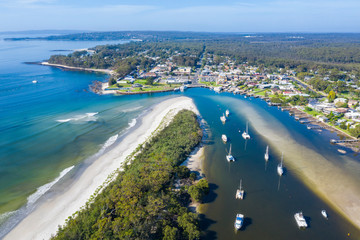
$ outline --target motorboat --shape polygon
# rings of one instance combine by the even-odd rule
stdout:
[[[234,225],[235,229],[237,230],[241,229],[242,225],[243,227],[244,215],[242,214],[237,214],[236,217]]]
[[[307,228],[308,225],[307,224],[305,217],[304,217],[302,212],[299,212],[295,214],[294,217],[299,228]]]

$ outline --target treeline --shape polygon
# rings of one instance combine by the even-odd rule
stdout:
[[[96,52],[92,55],[87,52],[77,52],[64,56],[52,56],[49,61],[53,63],[82,67],[99,68],[110,68],[114,69],[123,64],[122,60],[126,58],[133,58],[142,63],[139,66],[140,70],[147,70],[155,64],[163,63],[170,59],[179,66],[191,66],[200,65],[199,58],[205,53],[214,54],[219,61],[224,57],[228,57],[240,64],[246,62],[252,65],[260,65],[268,68],[272,67],[279,68],[295,69],[300,66],[310,69],[316,69],[320,68],[331,69],[335,68],[348,71],[355,70],[360,71],[360,34],[304,34],[304,38],[299,35],[291,37],[287,34],[265,34],[261,36],[246,37],[240,34],[189,33],[171,32],[166,40],[164,33],[154,32],[153,37],[158,36],[162,41],[153,40],[131,42],[124,44],[98,46],[92,49]],[[128,37],[132,36],[146,34],[142,32],[131,33],[121,32]],[[105,37],[107,33],[98,33],[94,35],[89,33],[84,35],[95,36],[99,34]],[[220,62],[215,59],[213,63]]]
[[[173,190],[174,181],[180,177],[185,178],[189,177],[183,167],[177,167],[199,143],[202,137],[202,132],[197,121],[196,115],[192,111],[184,110],[175,116],[172,122],[149,142],[142,147],[141,151],[130,164],[124,164],[124,169],[113,182],[106,187],[95,199],[92,203],[87,204],[84,210],[78,212],[76,216],[69,218],[65,227],[60,227],[57,234],[53,239],[198,239],[200,235],[199,222],[197,214],[189,212],[186,206],[189,201],[189,194],[186,189],[182,188],[178,191]],[[197,188],[203,191],[208,191],[208,186],[204,179]],[[197,196],[202,193],[192,193]],[[191,191],[196,192],[196,188]]]
[[[95,50],[95,54],[87,51],[76,51],[66,56],[64,55],[52,55],[48,61],[49,63],[88,68],[109,69],[114,69],[118,73],[119,77],[123,77],[135,70],[139,70],[148,71],[157,64],[164,63],[170,59],[179,66],[188,66],[193,67],[197,64],[204,48],[204,44],[200,42],[194,42],[189,41],[185,42],[161,42],[157,43],[143,42],[133,42],[125,44],[110,45],[98,46],[90,50]]]

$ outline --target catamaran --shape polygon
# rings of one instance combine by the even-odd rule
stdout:
[[[237,214],[236,217],[234,225],[235,229],[238,230],[242,227],[244,219],[244,215],[242,214]]]
[[[283,152],[282,154],[281,161],[278,165],[277,167],[277,171],[280,177],[281,176],[282,176],[284,171],[283,168]]]
[[[242,188],[242,178],[240,181],[240,186],[238,190],[237,188],[236,195],[236,199],[241,199],[242,200],[244,196],[244,190]]]
[[[226,118],[224,114],[222,114],[224,115],[220,117],[221,122],[224,124],[226,122]]]
[[[227,137],[225,134],[222,134],[222,140],[225,144],[228,140]]]
[[[308,226],[305,218],[304,217],[302,212],[299,212],[295,214],[294,217],[296,221],[299,228],[307,228],[307,226]]]
[[[250,135],[248,133],[248,123],[247,121],[246,129],[247,130],[242,133],[242,137],[245,139],[250,139]]]
[[[269,159],[269,146],[266,147],[266,152],[264,156],[265,160],[268,161]]]
[[[230,147],[228,155],[226,155],[226,158],[228,162],[235,161],[235,159],[231,154],[231,145],[230,143]]]
[[[228,117],[230,112],[229,112],[228,108],[225,113],[226,117]]]

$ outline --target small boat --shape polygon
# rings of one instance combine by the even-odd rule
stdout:
[[[299,228],[307,228],[307,226],[308,226],[305,218],[304,217],[302,212],[299,212],[295,214],[294,217],[296,221]]]
[[[228,162],[235,161],[235,159],[231,154],[231,145],[230,143],[230,147],[228,155],[226,155],[226,158]]]
[[[224,115],[220,117],[221,122],[224,124],[226,122],[226,118],[224,114],[222,114]]]
[[[269,159],[269,146],[266,147],[266,152],[264,156],[265,160],[268,161]]]
[[[238,230],[242,227],[244,219],[244,215],[242,214],[237,214],[236,217],[234,225],[235,229]]]
[[[222,134],[222,140],[225,144],[228,140],[227,137],[225,134]]]
[[[39,82],[37,80],[33,80],[33,81],[31,82],[35,84]]]
[[[239,189],[237,189],[236,195],[236,199],[241,199],[242,200],[244,196],[244,190],[242,188],[242,178],[240,181],[240,185]]]
[[[242,137],[245,139],[250,139],[250,135],[248,133],[248,123],[247,121],[246,129],[247,130],[242,133]]]
[[[277,171],[280,177],[281,176],[282,176],[284,171],[283,168],[283,152],[282,154],[281,161],[278,165],[277,167]]]
[[[323,217],[327,219],[328,217],[326,210],[322,210],[321,213]]]
[[[225,113],[226,117],[228,117],[230,112],[229,112],[228,108]]]

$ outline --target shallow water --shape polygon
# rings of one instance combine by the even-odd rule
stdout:
[[[342,162],[351,162],[353,166],[359,167],[359,160],[357,156],[348,155],[342,157],[337,151],[337,147],[329,144],[329,133],[325,132],[321,133],[307,130],[305,126],[298,123],[286,112],[282,112],[276,108],[267,106],[264,102],[257,99],[245,99],[241,96],[225,93],[219,94],[209,93],[204,90],[197,90],[193,94],[187,93],[193,97],[202,116],[208,123],[212,136],[205,148],[205,172],[212,190],[202,207],[203,215],[202,226],[208,239],[328,239],[358,239],[360,234],[358,230],[309,189],[311,183],[305,186],[302,173],[308,171],[312,167],[317,166],[323,171],[321,161],[316,164],[304,164],[308,161],[319,161],[310,157],[320,157],[339,167],[351,175],[352,170],[348,169]],[[303,211],[310,225],[307,230],[299,230],[294,219],[294,214],[298,211]],[[234,231],[234,222],[236,213],[244,213],[246,218],[243,229],[238,232]],[[285,174],[280,178],[275,170],[281,158],[281,151],[285,151],[284,158]],[[241,178],[245,194],[244,200],[235,200],[235,194]],[[224,157],[232,142],[232,153],[237,160],[233,163],[228,163]],[[251,139],[246,141],[240,136],[245,127],[248,120]],[[232,113],[224,126],[219,118],[227,108]],[[267,165],[264,159],[265,148],[270,145],[270,159]],[[221,136],[224,132],[228,136],[229,142],[225,145],[221,140]],[[326,209],[329,215],[329,220],[325,220],[321,214],[321,209]],[[348,177],[356,183],[358,176]],[[301,159],[303,163],[290,163]],[[297,154],[296,159],[291,159]]]

